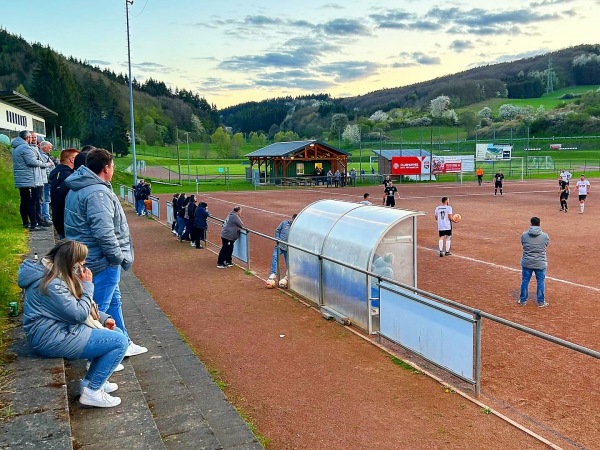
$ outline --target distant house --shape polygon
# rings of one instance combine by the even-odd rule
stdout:
[[[305,141],[278,142],[245,155],[250,161],[250,172],[258,171],[261,183],[272,184],[297,184],[312,183],[322,181],[330,169],[334,174],[337,169],[342,173],[347,172],[349,153],[336,148],[317,140],[309,140]]]
[[[0,91],[0,132],[16,135],[19,131],[26,130],[34,131],[37,134],[46,137],[47,133],[45,122],[46,118],[59,115],[57,113],[29,98],[15,91]]]

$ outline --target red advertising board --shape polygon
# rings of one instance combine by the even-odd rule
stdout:
[[[391,164],[391,175],[422,175],[423,163],[426,157],[424,156],[398,156],[396,157],[392,157]]]

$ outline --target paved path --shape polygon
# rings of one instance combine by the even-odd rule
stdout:
[[[129,332],[133,340],[149,348],[149,353],[124,360],[125,370],[110,377],[120,385],[118,394],[123,400],[119,407],[107,409],[82,407],[78,402],[79,380],[85,372],[85,362],[37,358],[31,352],[20,327],[15,330],[15,340],[11,350],[18,355],[11,367],[15,376],[11,397],[16,415],[0,425],[0,448],[97,449],[108,447],[134,449],[207,449],[258,450],[262,447],[235,409],[213,381],[205,368],[134,275],[124,271],[121,285],[124,313]],[[31,235],[31,253],[45,254],[53,244],[52,231],[48,230]]]

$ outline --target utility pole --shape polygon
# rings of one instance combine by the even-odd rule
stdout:
[[[133,176],[133,185],[137,185],[137,167],[135,143],[134,111],[133,106],[133,92],[132,81],[131,60],[130,41],[129,18],[129,6],[133,4],[135,0],[125,0],[126,12],[127,34],[128,65],[129,83],[129,105],[130,109],[131,143],[132,154]],[[61,147],[62,145],[62,137],[61,139]]]
[[[178,131],[178,127],[176,127],[176,145],[177,153],[178,169],[178,173],[179,185],[182,185],[181,174],[181,166],[180,151],[179,144]]]
[[[188,172],[188,184],[190,184],[190,157],[189,138],[189,132],[185,132],[186,136],[187,150],[187,154]]]

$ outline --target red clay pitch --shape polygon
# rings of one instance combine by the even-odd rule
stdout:
[[[394,365],[382,351],[335,323],[324,321],[315,311],[275,289],[265,289],[264,282],[238,268],[217,270],[216,255],[208,250],[197,250],[177,241],[163,225],[136,216],[127,211],[136,249],[135,273],[179,329],[184,332],[205,363],[227,384],[225,391],[234,404],[246,412],[273,449],[456,448],[541,448],[546,446],[455,393],[445,391],[439,383]],[[418,218],[418,287],[464,304],[596,350],[600,349],[600,328],[597,317],[600,287],[594,258],[600,242],[596,229],[600,214],[600,205],[593,193],[598,180],[591,180],[592,188],[584,214],[578,214],[578,196],[571,194],[569,213],[559,212],[558,187],[555,181],[505,182],[504,196],[494,196],[491,184],[399,184],[400,207],[425,211],[429,215]],[[599,394],[594,385],[600,374],[599,361],[494,323],[483,320],[482,402],[563,448],[597,448],[600,437]],[[325,198],[359,202],[366,190],[376,202],[383,191],[380,186],[364,188],[317,188],[200,194],[212,214],[223,219],[236,203],[243,207],[242,219],[248,228],[271,235],[280,221],[313,202]],[[534,305],[535,279],[530,286],[530,300],[525,308],[517,306],[520,278],[521,236],[533,214],[541,218],[541,226],[550,236],[546,289],[549,308],[539,309]],[[436,224],[432,214],[442,196],[449,196],[455,213],[461,213],[462,221],[454,227],[451,257],[438,257]],[[252,238],[250,269],[264,279],[268,276],[273,244],[265,239]],[[219,242],[219,227],[211,223],[208,240]]]

